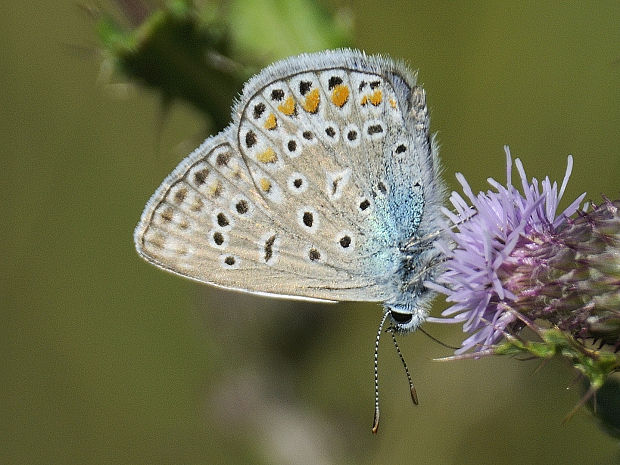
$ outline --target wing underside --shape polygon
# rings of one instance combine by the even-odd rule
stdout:
[[[399,264],[399,227],[392,222],[390,198],[394,184],[389,166],[394,156],[403,158],[415,142],[406,129],[405,112],[407,90],[415,83],[412,76],[399,85],[378,72],[386,62],[356,54],[351,60],[367,60],[366,68],[336,65],[336,57],[322,58],[323,68],[310,69],[305,57],[291,63],[285,75],[279,64],[265,70],[247,85],[231,126],[221,133],[208,139],[170,174],[148,202],[135,233],[136,248],[144,258],[161,268],[198,281],[226,288],[266,295],[325,300],[384,301],[390,297],[385,282]],[[413,183],[420,170],[414,157],[409,157]]]

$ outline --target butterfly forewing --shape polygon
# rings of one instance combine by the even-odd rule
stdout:
[[[303,57],[268,68],[250,81],[237,108],[235,120],[224,132],[208,140],[177,167],[158,189],[147,206],[135,235],[137,248],[145,258],[163,268],[203,282],[250,292],[336,300],[385,301],[388,297],[384,280],[399,264],[398,246],[410,236],[409,230],[394,223],[394,189],[410,192],[407,176],[394,184],[395,169],[412,171],[412,186],[422,170],[415,159],[403,158],[402,167],[391,168],[392,159],[400,157],[415,142],[406,130],[406,97],[414,79],[410,77],[396,88],[387,75],[378,72],[382,63],[357,63],[355,70],[326,54],[310,66]],[[352,55],[351,60],[361,60],[360,55]]]
[[[325,245],[333,246],[333,233],[342,228],[356,229],[362,236],[357,254],[350,256],[360,261],[395,243],[389,231],[384,231],[391,221],[382,213],[388,213],[386,203],[389,187],[387,167],[394,151],[408,137],[404,131],[405,121],[391,84],[380,75],[359,72],[344,68],[331,68],[323,70],[308,71],[270,82],[258,81],[254,87],[245,91],[254,91],[254,96],[243,102],[237,137],[239,146],[259,190],[271,204],[271,209],[280,213],[277,218],[284,230],[300,223],[290,216],[305,205],[315,205],[329,221],[314,232]],[[380,212],[373,212],[376,202],[384,204]],[[383,223],[382,229],[377,227],[378,223]]]

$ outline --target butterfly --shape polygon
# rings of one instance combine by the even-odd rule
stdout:
[[[378,425],[377,357],[378,337],[387,318],[395,331],[412,332],[425,320],[433,293],[422,284],[436,275],[441,256],[432,246],[432,238],[442,229],[440,213],[445,189],[441,179],[437,145],[432,134],[424,89],[416,84],[416,77],[407,67],[384,56],[369,56],[360,51],[345,49],[295,56],[270,65],[248,81],[232,112],[232,123],[221,132],[209,138],[177,166],[150,198],[134,233],[136,250],[147,262],[182,276],[218,287],[255,294],[325,302],[348,301],[380,302],[384,308],[375,351],[376,421]]]

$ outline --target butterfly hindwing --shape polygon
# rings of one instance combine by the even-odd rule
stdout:
[[[233,148],[224,133],[208,140],[176,168],[155,193],[149,202],[135,233],[136,246],[141,255],[153,264],[189,278],[227,288],[265,294],[286,295],[329,300],[347,298],[352,289],[372,288],[372,283],[350,274],[344,269],[321,264],[321,271],[317,273],[315,263],[325,256],[325,248],[282,230],[271,217],[272,212],[253,184],[242,158]],[[326,282],[335,283],[326,287]]]

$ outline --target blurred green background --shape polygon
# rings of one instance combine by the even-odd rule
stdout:
[[[586,409],[564,425],[561,421],[582,395],[570,366],[553,361],[534,374],[538,363],[499,358],[447,363],[431,361],[450,352],[419,333],[401,339],[401,347],[415,379],[421,405],[412,407],[403,371],[387,337],[381,351],[382,414],[379,435],[372,437],[372,350],[381,307],[368,304],[313,305],[278,301],[213,290],[160,271],[137,258],[131,236],[144,204],[165,175],[205,137],[206,121],[194,108],[178,102],[163,112],[158,94],[109,78],[99,54],[94,20],[82,12],[75,0],[35,1],[5,8],[0,20],[0,106],[2,254],[2,367],[0,463],[132,463],[257,463],[274,464],[383,463],[464,464],[581,463],[608,464],[620,462],[619,443],[602,432]],[[529,176],[562,178],[568,153],[575,156],[575,167],[564,204],[585,190],[596,201],[602,192],[617,199],[620,160],[620,2],[415,2],[395,1],[320,2],[352,29],[353,45],[370,53],[385,53],[411,63],[427,91],[434,130],[438,132],[449,187],[456,188],[454,172],[463,172],[474,189],[486,189],[486,177],[505,179],[503,143],[524,161]],[[241,40],[289,45],[287,33],[270,26],[270,36],[253,37],[251,19],[235,19]],[[428,324],[425,328],[448,343],[459,344],[461,328]],[[308,52],[317,44],[298,38]],[[439,298],[433,314],[446,306]],[[103,2],[100,7],[114,11],[116,6]]]

